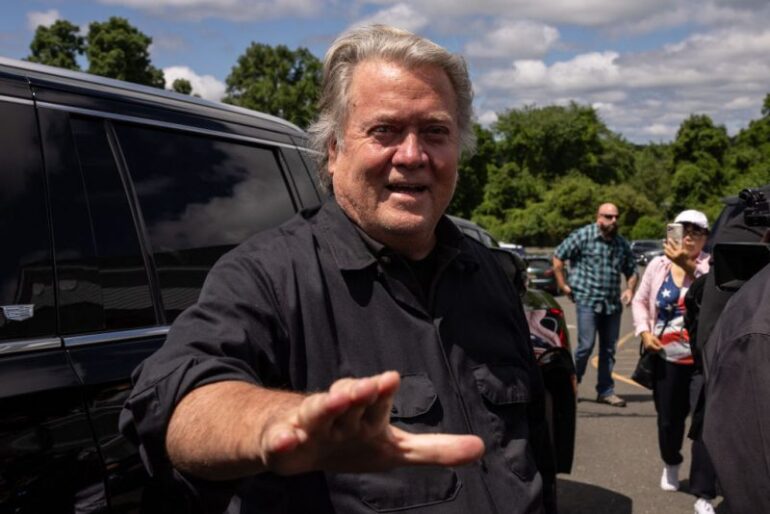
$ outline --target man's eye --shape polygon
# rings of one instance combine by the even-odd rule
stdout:
[[[447,127],[441,126],[430,126],[425,129],[425,132],[431,135],[445,135],[449,134],[449,130]]]
[[[394,131],[393,127],[384,125],[380,125],[382,126],[377,126],[372,129],[372,132],[378,134],[384,134],[391,133]]]

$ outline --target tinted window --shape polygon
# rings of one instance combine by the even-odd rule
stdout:
[[[94,328],[121,329],[156,324],[147,274],[135,225],[127,197],[105,130],[105,125],[101,121],[72,118],[71,126],[86,195],[96,257],[97,273],[104,316],[103,326]],[[68,282],[60,282],[60,288],[68,287]]]
[[[156,265],[167,322],[171,321],[185,308],[195,302],[206,274],[213,263],[226,251],[260,230],[277,225],[287,219],[296,211],[273,149],[190,134],[129,125],[118,125],[117,131],[139,203]]]
[[[296,188],[303,207],[307,208],[315,206],[320,203],[320,199],[314,183],[304,163],[297,150],[282,148],[281,152],[289,169],[291,176]]]
[[[551,262],[546,259],[529,259],[528,262],[530,268],[543,270],[551,268]]]
[[[3,246],[0,255],[0,339],[17,339],[53,334],[55,330],[55,315],[53,307],[52,274],[49,227],[46,213],[43,176],[39,140],[32,106],[4,102],[0,101],[0,154],[2,161],[0,168],[0,240]]]

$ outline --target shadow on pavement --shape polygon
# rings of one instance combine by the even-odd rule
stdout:
[[[653,400],[652,392],[648,393],[634,394],[619,394],[625,401],[626,399],[627,404],[637,403],[652,402]],[[596,401],[595,397],[578,397],[578,403],[591,403],[598,404],[600,403]],[[612,409],[622,410],[622,408],[618,407],[606,406]],[[601,405],[604,406],[604,404],[599,404]]]
[[[652,392],[647,393],[637,394],[622,394],[621,397],[628,403],[633,403],[652,402],[653,400]]]
[[[593,514],[597,513],[608,514],[632,514],[632,499],[617,492],[593,485],[558,478],[557,490],[560,505],[570,505],[570,509],[559,508],[559,514]]]

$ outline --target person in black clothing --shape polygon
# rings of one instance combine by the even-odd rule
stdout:
[[[134,389],[121,416],[122,432],[138,443],[146,467],[153,476],[171,475],[196,495],[190,507],[209,512],[308,513],[394,511],[416,513],[543,513],[544,485],[537,463],[546,469],[548,446],[542,408],[543,386],[531,349],[520,299],[488,248],[464,236],[443,214],[454,192],[460,148],[471,146],[471,87],[464,61],[431,42],[399,29],[371,25],[342,35],[326,54],[320,119],[310,130],[321,156],[322,177],[334,192],[333,200],[270,231],[256,235],[222,258],[210,272],[198,301],[174,322],[165,345],[138,370]],[[546,504],[553,511],[552,475],[548,474]]]
[[[750,514],[770,511],[770,445],[768,441],[768,428],[770,424],[770,324],[770,263],[737,291],[728,301],[704,350],[707,374],[703,439],[715,465],[716,474],[728,507],[731,514]]]

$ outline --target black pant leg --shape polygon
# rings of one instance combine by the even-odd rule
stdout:
[[[690,401],[692,408],[691,427],[689,436],[692,440],[691,453],[691,465],[689,477],[691,493],[700,498],[712,499],[716,497],[716,473],[709,454],[701,438],[701,427],[703,414],[704,400],[704,378],[702,373],[696,372],[691,376],[690,393]]]
[[[693,366],[676,364],[660,359],[656,366],[653,393],[657,413],[658,437],[659,447],[662,460],[669,465],[676,465],[681,463],[683,459],[681,451],[685,430],[685,421],[689,411],[690,380],[693,370]]]
[[[714,467],[706,448],[701,440],[693,440],[691,449],[692,459],[689,477],[689,488],[691,493],[700,498],[705,498],[711,500],[717,496],[716,489],[716,475]]]

